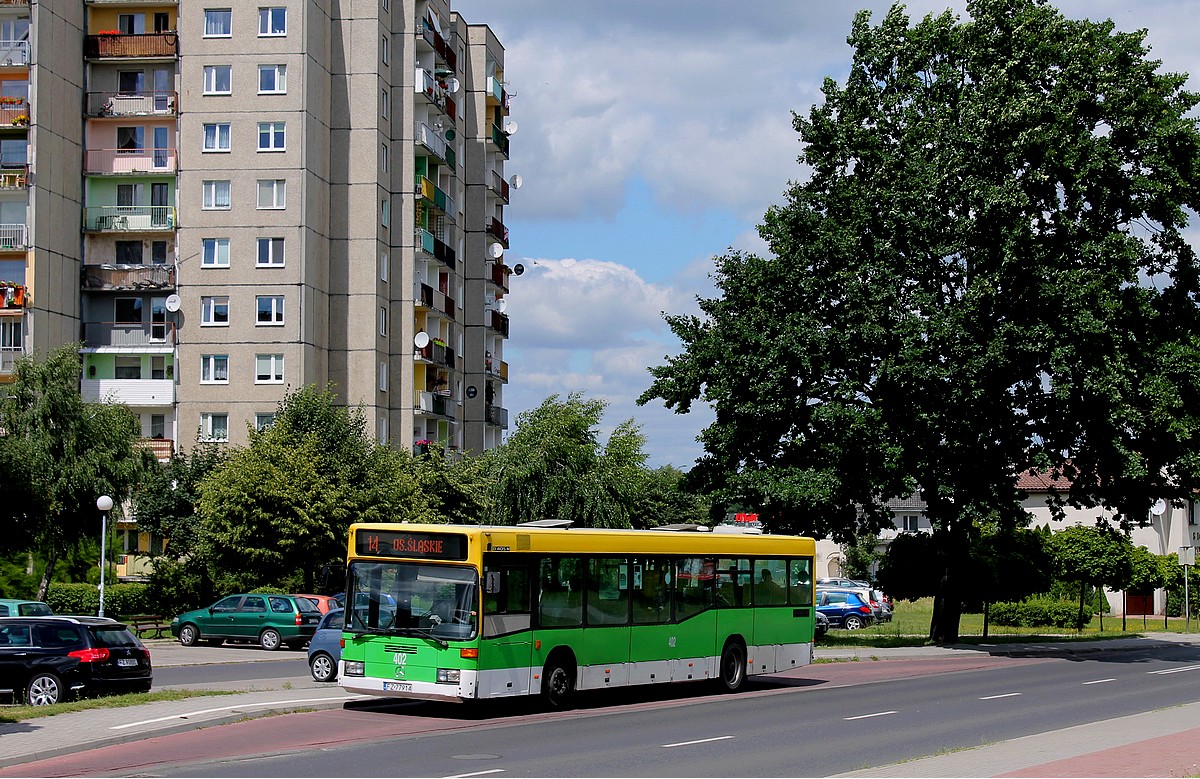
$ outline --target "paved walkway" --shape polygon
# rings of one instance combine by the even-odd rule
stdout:
[[[841,776],[872,777],[1167,777],[1200,775],[1200,701],[1184,706],[1105,721],[846,774]],[[35,719],[12,724],[0,724],[0,776],[21,776],[21,764],[93,748],[260,716],[265,713],[342,707],[346,701],[356,699],[339,686],[294,679],[202,685],[206,688],[234,690],[233,694],[152,703],[134,707],[98,709]],[[1018,656],[1060,656],[1145,649],[1157,641],[1200,644],[1200,634],[1156,634],[1152,637],[1089,642],[998,645],[983,647],[915,647],[892,649],[818,649],[817,658],[874,660],[949,657],[962,657],[967,650]],[[250,662],[280,659],[281,655],[252,648],[224,647],[184,647],[170,641],[150,641],[155,667],[237,661]]]

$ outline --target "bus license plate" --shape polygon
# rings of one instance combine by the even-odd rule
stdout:
[[[120,667],[135,667],[138,665],[138,661],[136,659],[128,658],[119,658],[117,661],[117,665]]]
[[[384,682],[383,686],[385,691],[393,691],[412,692],[412,684],[404,682]]]

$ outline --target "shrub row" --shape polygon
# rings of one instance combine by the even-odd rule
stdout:
[[[96,585],[84,583],[56,583],[51,584],[47,594],[46,601],[55,614],[74,615],[96,615],[99,609],[99,590]],[[135,615],[147,614],[151,612],[147,595],[147,585],[140,583],[117,583],[105,585],[105,616],[117,618],[125,618]]]
[[[1093,614],[1086,610],[1080,623],[1078,603],[1058,600],[1035,599],[1019,603],[1008,602],[991,604],[989,611],[989,620],[991,624],[1013,627],[1051,627],[1078,630],[1090,623]]]

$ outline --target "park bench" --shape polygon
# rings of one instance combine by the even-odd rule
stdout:
[[[159,615],[134,615],[124,620],[139,638],[163,638],[165,633],[169,632],[172,622]]]

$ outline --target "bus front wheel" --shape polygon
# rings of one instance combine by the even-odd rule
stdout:
[[[723,650],[720,662],[720,682],[725,691],[734,692],[741,688],[746,676],[746,652],[742,644],[736,641],[729,641]]]
[[[565,656],[560,655],[549,660],[544,669],[542,680],[542,689],[544,700],[551,709],[563,709],[569,707],[575,688],[575,668],[573,664],[566,660]]]

